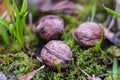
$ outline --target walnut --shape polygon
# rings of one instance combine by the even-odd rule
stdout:
[[[64,28],[64,24],[63,19],[60,18],[56,16],[52,15],[48,15],[46,16],[45,16],[40,19],[36,28],[36,32],[40,39],[47,41],[54,40],[54,39],[58,39],[62,33]]]
[[[73,35],[73,36],[77,42],[80,46],[88,47],[93,46],[97,43],[96,42],[101,40],[102,33],[102,29],[101,25],[94,22],[86,22],[81,24],[80,24],[78,28],[72,33]]]
[[[49,42],[43,47],[43,49],[41,51],[41,57],[43,61],[43,63],[44,63],[48,66],[54,68],[52,69],[56,69],[56,63],[59,62],[60,62],[62,70],[63,69],[64,69],[68,67],[70,63],[72,57],[72,53],[70,49],[63,41],[57,40],[53,40]]]

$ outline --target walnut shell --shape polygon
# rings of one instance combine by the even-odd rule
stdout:
[[[72,53],[70,49],[63,41],[57,40],[53,40],[49,42],[43,47],[43,49],[41,51],[41,57],[44,63],[48,66],[54,68],[52,69],[56,69],[56,63],[59,61],[61,64],[61,68],[64,69],[68,67],[70,63],[72,57]]]
[[[73,36],[77,42],[80,46],[88,47],[93,46],[95,45],[97,41],[100,41],[102,34],[102,29],[101,25],[94,22],[86,22],[81,24],[80,24],[78,28],[72,33],[73,35]]]
[[[64,24],[63,19],[60,18],[56,16],[52,15],[48,15],[46,16],[45,16],[40,19],[36,28],[36,32],[40,39],[47,41],[54,40],[54,39],[58,39],[62,33],[64,28]]]

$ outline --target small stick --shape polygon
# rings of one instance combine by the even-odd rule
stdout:
[[[115,22],[115,17],[114,15],[107,29],[110,30],[113,26]]]
[[[77,67],[80,71],[84,73],[85,75],[91,79],[94,79],[82,69],[79,67]]]
[[[106,28],[108,28],[110,24],[113,17],[113,15],[109,14],[108,15],[106,21]]]
[[[33,25],[32,20],[33,20],[32,17],[32,13],[30,13],[28,14],[29,18],[29,24],[32,25]]]

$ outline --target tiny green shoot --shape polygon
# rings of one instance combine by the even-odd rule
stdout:
[[[57,69],[60,74],[61,72],[61,65],[60,61],[57,61],[56,64]]]
[[[7,32],[5,28],[6,27],[2,27],[2,34],[1,32],[2,36],[2,37],[5,43],[8,44],[9,44],[9,37]]]

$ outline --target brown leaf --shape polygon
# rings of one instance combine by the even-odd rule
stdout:
[[[45,65],[44,65],[39,68],[29,73],[22,76],[16,79],[19,80],[31,80],[37,72],[45,67]]]

